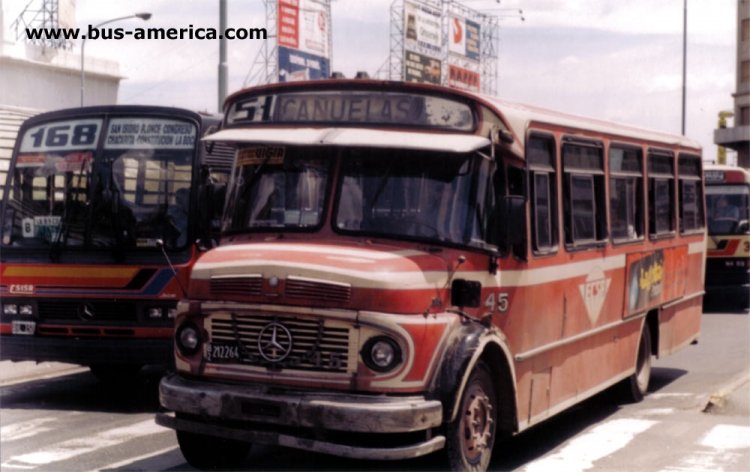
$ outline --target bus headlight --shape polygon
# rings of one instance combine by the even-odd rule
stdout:
[[[33,311],[33,306],[29,304],[18,305],[18,313],[21,315],[25,315],[30,316],[34,314]]]
[[[198,352],[201,346],[202,342],[200,331],[198,327],[191,323],[185,323],[180,326],[176,332],[175,339],[177,347],[182,354],[186,356],[191,356]]]
[[[6,315],[17,315],[18,313],[18,305],[14,304],[3,304],[3,314]]]
[[[397,342],[391,338],[386,336],[377,336],[368,340],[363,347],[361,354],[363,361],[367,367],[376,372],[387,372],[393,369],[401,363],[402,357],[401,349]]]

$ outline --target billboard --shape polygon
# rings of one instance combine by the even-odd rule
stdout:
[[[403,77],[405,81],[422,82],[441,84],[441,58],[443,54],[441,17],[442,13],[439,7],[416,1],[406,0],[404,4],[404,28]]]
[[[452,87],[475,92],[480,92],[480,73],[451,64],[448,64],[448,85]]]
[[[410,51],[405,51],[404,60],[404,81],[411,82],[429,83],[438,85],[441,84],[441,61],[437,59],[414,52]]]
[[[449,52],[474,61],[479,61],[480,57],[480,25],[473,21],[452,15],[449,18]]]
[[[279,45],[278,50],[279,78],[279,82],[286,82],[304,80],[310,80],[325,79],[330,76],[330,63],[329,59],[313,54],[308,53],[301,50],[280,46]]]
[[[277,16],[279,81],[327,78],[330,72],[330,37],[331,33],[330,8],[330,0],[277,0]]]

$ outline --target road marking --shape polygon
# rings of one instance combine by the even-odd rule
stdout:
[[[25,468],[62,461],[103,448],[120,444],[141,436],[160,433],[167,433],[171,432],[156,424],[152,418],[144,421],[127,426],[104,431],[89,437],[76,438],[52,445],[48,448],[14,457],[1,464],[0,468],[8,467]]]
[[[185,463],[185,460],[179,452],[179,448],[175,446],[171,446],[166,448],[139,456],[129,458],[125,460],[99,467],[90,472],[95,472],[105,470],[114,470],[122,468],[129,471],[146,470],[152,470],[156,469],[161,470],[166,470]],[[152,459],[171,452],[176,452],[179,457],[167,464],[161,463],[158,467],[151,461],[148,465],[149,469],[139,469],[134,467],[133,464],[143,460]]]
[[[702,438],[697,448],[685,457],[676,465],[668,467],[664,470],[684,472],[703,472],[709,470],[721,471],[730,469],[736,465],[740,465],[746,455],[737,451],[743,449],[750,449],[750,427],[742,426],[721,424],[713,427]]]
[[[733,449],[750,449],[750,427],[746,426],[728,425],[724,424],[715,426],[705,435],[700,444],[704,446],[720,450]]]
[[[522,469],[527,472],[544,472],[552,470],[573,470],[582,471],[592,468],[594,462],[623,448],[637,435],[647,430],[658,422],[655,421],[636,419],[616,419],[605,423],[572,440],[559,451],[551,455],[532,462]]]
[[[43,417],[20,422],[4,426],[0,430],[0,436],[3,442],[9,442],[27,438],[53,430],[54,428],[44,426],[49,423],[59,422],[59,417]]]

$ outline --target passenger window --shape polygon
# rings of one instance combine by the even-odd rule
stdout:
[[[609,201],[611,225],[611,237],[616,242],[622,242],[641,239],[644,235],[643,226],[643,214],[644,210],[643,189],[642,151],[638,149],[612,146],[609,151],[610,191]]]
[[[562,148],[563,168],[565,173],[564,186],[565,230],[567,244],[573,246],[584,246],[602,242],[606,237],[606,211],[604,182],[603,149],[601,143],[583,143],[577,141],[573,143],[564,143]]]
[[[540,254],[552,253],[556,251],[558,242],[557,219],[556,161],[554,152],[555,146],[553,137],[533,135],[529,139],[527,150],[527,159],[531,175],[530,181],[531,189],[533,244],[534,252]]]
[[[703,194],[700,182],[701,174],[701,157],[694,155],[681,154],[679,158],[679,163],[678,167],[679,175],[679,201],[680,233],[686,233],[698,231],[704,229],[703,198]]]
[[[674,191],[674,159],[672,153],[666,153],[652,150],[649,155],[648,163],[649,171],[649,232],[652,238],[659,238],[672,235],[675,229],[675,208],[676,210]]]

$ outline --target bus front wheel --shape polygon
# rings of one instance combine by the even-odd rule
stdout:
[[[489,370],[484,363],[480,362],[473,370],[469,378],[460,402],[457,417],[447,428],[446,452],[451,470],[456,470],[477,472],[487,470],[489,465],[496,434],[496,423],[498,411],[496,395]]]

